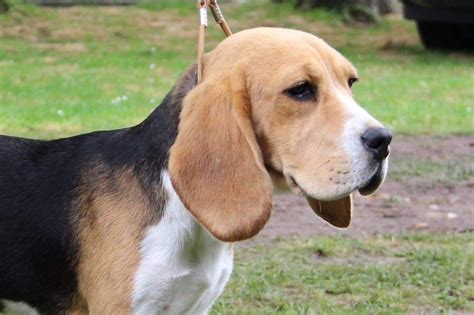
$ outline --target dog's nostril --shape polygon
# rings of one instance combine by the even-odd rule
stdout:
[[[363,141],[369,148],[373,149],[377,149],[385,147],[387,147],[390,143],[392,139],[392,135],[387,129],[383,128],[371,128],[364,132],[365,133],[361,136]]]
[[[369,151],[373,152],[377,159],[381,160],[387,157],[389,153],[389,145],[392,139],[392,135],[390,131],[384,128],[372,128],[367,130],[362,134],[361,139],[363,143]]]

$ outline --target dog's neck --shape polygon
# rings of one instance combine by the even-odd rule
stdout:
[[[195,87],[197,78],[196,66],[189,69],[171,90],[157,108],[140,124],[134,128],[134,132],[137,132],[146,137],[147,143],[151,144],[150,149],[159,151],[150,153],[168,153],[170,148],[174,142],[176,138],[178,130],[179,119],[184,99],[189,92]]]
[[[184,98],[194,87],[197,83],[197,77],[196,66],[192,66],[182,77],[168,94],[157,108],[140,124],[128,130],[125,137],[129,138],[127,142],[133,149],[129,148],[129,152],[133,151],[133,156],[128,158],[134,161],[134,171],[139,177],[144,189],[148,190],[151,195],[154,195],[155,188],[160,184],[162,171],[168,168],[169,151],[176,139],[178,132],[178,126]],[[118,156],[122,153],[117,152]]]

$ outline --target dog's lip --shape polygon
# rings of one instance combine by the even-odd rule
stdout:
[[[298,188],[299,189],[300,189],[303,194],[307,195],[305,191],[300,187],[294,178],[294,177],[290,175],[289,178],[292,184]]]
[[[380,163],[374,175],[370,178],[368,182],[360,188],[358,190],[361,195],[366,196],[371,194],[377,190],[377,189],[381,184],[383,180],[383,173],[382,175],[383,169],[383,163]]]
[[[369,195],[375,191],[382,184],[383,180],[383,163],[380,163],[376,171],[372,177],[364,185],[357,189],[361,195]],[[270,165],[266,165],[267,171],[275,173],[282,176],[286,177],[288,183],[292,186],[298,189],[300,193],[306,197],[314,198],[309,194],[301,187],[293,176],[288,174],[284,176],[282,172],[276,169]]]
[[[346,194],[338,196],[328,199],[323,199],[315,197],[314,197],[306,192],[297,182],[292,176],[289,176],[289,178],[292,184],[299,189],[300,192],[304,197],[319,200],[326,200],[324,201],[338,200],[342,198],[346,197],[351,194]]]
[[[289,175],[289,177],[288,177],[291,182],[291,184],[299,190],[302,195],[306,197],[311,197],[312,199],[311,195],[306,192],[297,182],[293,176]]]

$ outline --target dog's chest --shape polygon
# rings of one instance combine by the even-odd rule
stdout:
[[[169,194],[168,204],[160,223],[150,228],[141,244],[141,258],[135,278],[135,284],[132,308],[134,314],[206,314],[217,297],[221,294],[230,275],[233,261],[232,248],[230,244],[221,242],[212,237],[192,216],[183,206],[167,178],[163,178],[163,183]]]

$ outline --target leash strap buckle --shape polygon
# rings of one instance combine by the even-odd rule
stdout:
[[[201,7],[199,10],[200,16],[200,25],[203,25],[204,27],[208,27],[208,20],[207,9],[205,7]]]

